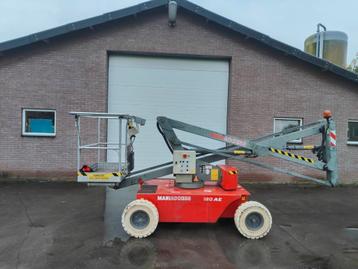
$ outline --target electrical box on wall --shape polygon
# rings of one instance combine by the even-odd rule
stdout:
[[[191,175],[196,174],[196,153],[195,151],[183,150],[175,150],[173,153],[173,174],[176,175]]]

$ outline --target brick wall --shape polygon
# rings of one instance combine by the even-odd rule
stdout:
[[[358,181],[358,147],[346,145],[347,119],[358,119],[358,85],[296,59],[282,54],[212,23],[186,13],[180,9],[176,28],[168,28],[166,12],[157,11],[129,18],[118,23],[112,23],[53,39],[48,43],[34,44],[0,56],[0,173],[9,177],[27,177],[63,179],[67,178],[74,179],[76,153],[75,149],[76,141],[73,118],[68,115],[68,111],[106,111],[107,103],[107,61],[109,53],[141,53],[217,57],[231,57],[228,123],[228,132],[246,138],[253,138],[272,132],[273,126],[273,117],[303,117],[305,124],[319,119],[324,108],[332,110],[337,125],[340,173],[345,182]],[[51,108],[57,110],[57,136],[53,138],[21,137],[21,108]],[[274,174],[258,168],[240,164],[241,177],[245,180],[288,181],[292,180],[284,175]],[[311,175],[307,169],[297,168]]]

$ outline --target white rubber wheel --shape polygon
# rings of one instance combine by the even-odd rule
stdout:
[[[240,205],[237,209],[235,213],[234,219],[236,227],[243,236],[250,239],[259,239],[267,235],[271,229],[272,223],[272,217],[269,211],[265,206],[258,202],[254,201],[249,201]]]
[[[143,238],[148,236],[152,234],[155,230],[158,224],[159,220],[159,216],[158,211],[154,204],[147,200],[143,199],[137,199],[128,204],[124,210],[122,214],[122,225],[125,231],[131,236],[138,238]]]

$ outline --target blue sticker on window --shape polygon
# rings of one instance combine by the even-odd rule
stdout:
[[[39,133],[54,133],[54,129],[53,120],[49,119],[31,119],[31,118],[27,121],[29,121],[28,132]]]

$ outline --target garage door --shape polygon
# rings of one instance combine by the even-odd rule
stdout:
[[[156,116],[167,116],[182,121],[226,133],[229,65],[228,61],[220,60],[190,59],[159,57],[129,56],[109,56],[108,98],[108,113],[130,113],[144,118],[148,121],[135,140],[135,156],[136,170],[171,160],[172,156],[156,127]],[[220,142],[213,141],[180,132],[179,138],[211,148],[223,146]],[[116,141],[117,132],[118,128],[109,123],[108,130],[108,141]],[[117,154],[109,152],[108,157],[109,161],[117,161]]]

